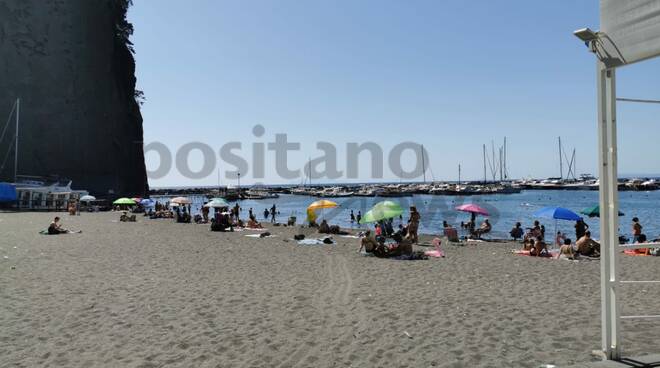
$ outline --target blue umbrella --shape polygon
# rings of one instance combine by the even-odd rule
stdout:
[[[544,218],[555,219],[555,235],[557,232],[557,220],[577,221],[583,218],[579,216],[579,215],[568,209],[560,207],[544,207],[533,214],[534,217]]]
[[[582,217],[572,211],[565,208],[559,207],[544,207],[533,214],[534,217],[545,218],[560,220],[577,221],[581,219]]]
[[[141,205],[145,207],[150,207],[155,205],[155,202],[151,199],[142,199],[140,202]]]

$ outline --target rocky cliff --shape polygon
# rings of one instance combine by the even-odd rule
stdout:
[[[128,37],[132,34],[132,27],[125,18],[131,0],[0,0],[0,126],[1,130],[16,98],[21,98],[18,175],[57,175],[72,179],[74,188],[87,189],[98,195],[140,195],[146,192],[147,184],[143,150],[142,118],[136,97],[133,49]],[[0,175],[5,181],[13,177],[13,157]],[[6,137],[0,144],[0,162],[4,159],[10,141]],[[13,127],[6,133],[13,136]]]

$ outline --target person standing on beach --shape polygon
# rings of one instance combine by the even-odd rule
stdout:
[[[362,218],[362,216],[361,211],[358,211],[358,213],[356,217],[356,218],[358,225],[359,225]]]
[[[236,220],[238,221],[240,218],[240,207],[238,203],[236,203],[233,210],[233,215],[234,215]]]
[[[274,203],[270,210],[271,214],[271,222],[274,223],[276,222],[276,213],[277,209],[275,204]]]
[[[252,220],[256,220],[253,213],[253,208],[249,208],[249,219]]]
[[[639,219],[635,216],[632,220],[632,234],[633,236],[632,243],[636,243],[640,242],[639,240],[642,233],[643,226],[639,223]]]
[[[270,213],[268,209],[266,208],[264,211],[264,220],[268,220]]]
[[[410,217],[408,225],[408,232],[407,237],[413,243],[418,243],[418,229],[421,217],[415,206],[410,206]]]
[[[351,227],[353,227],[355,220],[355,215],[353,210],[351,210],[350,213],[350,219]]]

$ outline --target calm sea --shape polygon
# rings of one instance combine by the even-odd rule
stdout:
[[[427,234],[436,234],[441,232],[443,220],[458,227],[460,222],[469,220],[469,214],[455,211],[454,207],[467,203],[475,203],[487,209],[490,213],[490,220],[493,225],[493,237],[508,237],[508,232],[516,222],[521,222],[524,227],[529,227],[535,219],[533,213],[544,206],[558,206],[570,209],[577,213],[586,208],[598,204],[598,192],[584,191],[529,191],[516,194],[461,197],[451,196],[417,195],[412,197],[394,198],[351,197],[345,198],[329,198],[339,204],[338,208],[326,210],[321,215],[331,223],[350,228],[350,211],[366,213],[375,203],[386,199],[399,202],[405,209],[414,204],[420,212],[422,218],[420,232]],[[629,236],[632,217],[638,217],[644,227],[644,232],[651,239],[660,237],[660,191],[652,192],[620,192],[620,209],[625,215],[620,217],[621,233]],[[320,198],[315,197],[292,195],[281,195],[278,199],[258,200],[241,200],[239,203],[242,208],[241,217],[247,217],[248,210],[252,208],[258,219],[263,219],[263,210],[275,204],[279,212],[278,221],[284,223],[289,216],[297,216],[297,223],[304,223],[307,206]],[[556,227],[574,239],[574,222],[539,219],[546,226],[548,237]],[[585,218],[595,238],[599,238],[599,218]],[[193,196],[193,212],[198,213],[205,200],[203,196]],[[399,219],[395,219],[395,226],[399,224]],[[407,221],[407,211],[403,216]]]

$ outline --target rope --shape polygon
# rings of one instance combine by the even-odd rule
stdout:
[[[14,102],[12,109],[9,115],[4,129],[1,135],[0,136],[0,141],[1,143],[3,139],[8,127],[14,112],[16,108],[16,102]]]

